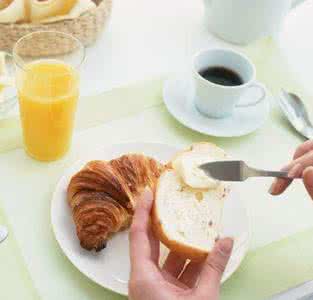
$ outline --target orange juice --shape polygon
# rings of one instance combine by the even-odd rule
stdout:
[[[46,161],[51,161],[61,158],[68,150],[70,146],[77,101],[79,95],[79,91],[78,87],[79,83],[78,74],[71,66],[67,65],[61,61],[53,60],[40,60],[27,64],[18,74],[17,79],[21,117],[25,149],[28,154],[36,159]]]

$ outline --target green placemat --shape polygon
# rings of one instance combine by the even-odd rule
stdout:
[[[96,148],[129,139],[147,141],[152,140],[179,145],[204,140],[213,141],[236,153],[252,153],[256,146],[262,152],[269,147],[263,142],[271,130],[272,123],[268,123],[255,134],[242,139],[240,143],[224,139],[208,139],[178,124],[167,112],[164,106],[157,106],[135,116],[116,121],[83,131],[75,136],[71,154],[64,160],[49,164],[34,161],[27,157],[21,149],[13,151],[0,155],[0,177],[5,188],[0,189],[0,197],[5,200],[5,208],[11,221],[14,226],[19,245],[27,262],[34,284],[42,296],[42,300],[82,300],[123,299],[123,298],[98,286],[89,280],[74,267],[64,255],[54,239],[51,229],[48,224],[51,196],[57,181],[66,167],[72,165],[81,154],[85,153],[85,149],[89,144]],[[299,242],[297,236],[288,239],[251,252],[243,263],[243,267],[225,284],[222,290],[222,296],[240,300],[259,299],[285,289],[298,283],[310,276],[308,269],[300,267],[313,263],[312,240],[299,234]],[[304,210],[300,197],[304,199],[304,190],[293,194],[293,201],[272,199],[266,194],[266,189],[259,185],[267,186],[266,182],[259,181],[255,187],[257,194],[262,194],[261,199],[255,197],[244,197],[258,211],[258,203],[265,207],[267,201],[280,203],[279,209],[266,212],[269,219],[273,219],[276,224],[296,221],[284,213],[284,208],[289,206],[292,216],[297,210],[299,219],[304,219]],[[258,221],[265,232],[273,229],[274,224],[269,227],[265,227],[272,221],[263,217]],[[285,264],[290,261],[295,262],[300,266],[295,274],[294,264]],[[285,130],[276,128],[273,132],[275,137]],[[25,228],[34,233],[30,236],[25,236]],[[254,287],[263,291],[254,296]],[[42,275],[46,273],[54,280],[47,279]],[[306,199],[306,203],[312,208],[311,202]],[[292,228],[297,224],[288,223]],[[310,218],[313,211],[308,210]],[[36,182],[36,194],[33,186]],[[15,200],[9,202],[9,196]],[[16,182],[20,183],[16,190]],[[297,191],[290,189],[288,193]],[[281,268],[285,268],[281,276]],[[253,277],[249,272],[256,273]],[[294,137],[289,143],[295,141]],[[282,155],[279,150],[277,155]]]
[[[239,300],[250,299],[257,300],[265,299],[279,292],[281,292],[309,280],[313,279],[313,228],[306,231],[276,242],[256,250],[249,253],[236,273],[222,286],[222,300]]]
[[[0,244],[0,299],[8,299],[16,300],[14,299],[33,300],[39,300],[36,290],[33,285],[32,281],[15,240],[14,232],[12,230],[3,214],[2,215],[0,209],[0,224],[7,226],[9,230],[9,234],[6,240]]]

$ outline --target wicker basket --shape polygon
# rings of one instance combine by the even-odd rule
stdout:
[[[0,50],[7,51],[11,51],[15,43],[22,37],[27,34],[38,31],[55,31],[64,32],[72,35],[79,39],[85,46],[92,44],[97,38],[105,26],[111,14],[112,6],[112,0],[92,0],[96,3],[97,7],[81,15],[80,17],[73,19],[58,21],[53,23],[41,24],[24,23],[22,24],[8,24],[0,23]],[[53,39],[49,40],[39,40],[31,47],[22,52],[25,55],[33,56],[46,55],[58,55],[69,52],[73,49],[73,45],[69,44],[68,40],[62,39]]]

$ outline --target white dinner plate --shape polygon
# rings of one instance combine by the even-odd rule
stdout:
[[[196,108],[194,104],[194,89],[192,85],[192,79],[187,76],[183,78],[173,77],[168,79],[165,83],[163,89],[163,99],[166,106],[171,115],[178,121],[187,127],[193,130],[207,135],[219,137],[236,137],[248,134],[258,129],[266,122],[269,112],[269,103],[268,99],[269,95],[267,91],[267,97],[261,102],[254,106],[240,107],[236,107],[232,116],[225,118],[210,118],[200,113]],[[241,103],[245,103],[257,98],[260,97],[259,92],[255,89],[250,89],[250,91],[246,93],[240,101]]]
[[[56,186],[51,205],[51,220],[54,233],[57,241],[65,254],[72,263],[84,274],[93,281],[106,288],[124,295],[128,295],[128,283],[130,267],[128,245],[128,232],[126,231],[115,235],[108,243],[107,248],[98,253],[87,251],[81,248],[77,238],[71,212],[66,199],[66,192],[71,176],[81,169],[86,162],[96,159],[105,160],[110,160],[126,153],[141,153],[153,157],[162,162],[166,162],[171,159],[178,149],[172,146],[162,144],[146,143],[125,143],[108,146],[91,155],[87,155],[67,170]],[[235,237],[234,250],[224,275],[223,281],[230,277],[240,264],[248,249],[249,233],[248,218],[244,207],[241,200],[234,190],[225,203],[223,215],[222,226],[224,227],[223,234]]]

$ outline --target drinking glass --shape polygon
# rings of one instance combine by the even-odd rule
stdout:
[[[23,36],[15,45],[13,49],[13,60],[16,67],[16,82],[18,93],[21,120],[25,150],[30,156],[38,160],[45,161],[51,161],[56,160],[64,156],[69,149],[71,142],[74,124],[74,119],[77,103],[79,96],[79,69],[85,58],[85,49],[81,42],[74,37],[66,33],[50,31],[40,31]],[[66,53],[58,54],[58,43],[65,43],[69,46]],[[51,41],[51,39],[55,41],[56,49],[50,49],[45,47],[45,41]]]

